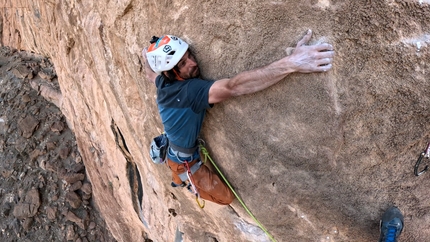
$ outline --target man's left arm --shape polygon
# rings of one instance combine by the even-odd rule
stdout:
[[[268,65],[260,68],[242,72],[231,78],[222,79],[215,82],[211,87],[209,91],[209,103],[214,104],[225,100],[232,97],[254,93],[265,89],[277,83],[293,72],[303,73],[324,72],[331,69],[334,55],[333,46],[329,44],[325,43],[313,45],[307,45],[312,35],[312,31],[310,29],[305,36],[299,41],[295,49],[291,55],[283,58]]]

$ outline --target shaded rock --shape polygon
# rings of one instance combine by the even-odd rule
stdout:
[[[0,208],[0,216],[4,216],[5,217],[9,216],[10,211],[11,209],[11,205],[8,203],[3,204]]]
[[[61,159],[66,159],[68,156],[70,151],[70,147],[62,147],[59,152],[59,155]]]
[[[39,123],[39,121],[31,115],[27,115],[25,118],[18,121],[18,126],[22,133],[22,136],[26,138],[30,138],[35,130]]]
[[[56,201],[58,200],[58,196],[56,194],[51,197],[51,201],[55,202]]]
[[[31,217],[24,219],[23,223],[22,221],[22,226],[24,231],[27,232],[29,231],[33,223],[34,219]]]
[[[63,131],[64,127],[65,127],[63,122],[57,121],[58,122],[54,122],[54,123],[51,127],[51,131],[54,132],[59,132]]]
[[[36,149],[32,151],[29,155],[30,156],[30,160],[33,161],[39,157],[39,156],[44,154],[44,152],[38,149]]]
[[[9,178],[13,173],[14,170],[10,169],[9,171],[9,169],[1,168],[0,170],[0,174],[5,178]]]
[[[17,151],[21,153],[25,150],[27,146],[27,142],[24,142],[26,141],[22,138],[18,138],[16,141],[16,142],[15,146],[14,146]]]
[[[81,188],[81,191],[86,194],[91,194],[92,192],[92,188],[91,184],[86,182],[86,183],[83,184]]]
[[[35,216],[37,213],[38,209],[40,205],[40,198],[38,190],[34,189],[32,189],[26,194],[24,202],[19,202],[19,203],[15,205],[13,213],[14,216],[19,219],[22,219]]]
[[[88,229],[92,230],[93,229],[96,227],[96,223],[92,221],[92,223],[91,221],[88,227]]]
[[[37,211],[34,206],[29,205],[31,204],[25,203],[19,203],[15,205],[13,212],[14,217],[18,218],[19,219],[24,219],[33,216],[37,213]]]
[[[22,79],[29,77],[30,80],[33,76],[32,75],[32,70],[23,65],[20,65],[13,69],[12,72],[17,78]]]
[[[55,72],[54,74],[52,69],[50,69],[44,68],[46,69],[42,69],[39,73],[38,71],[38,74],[41,78],[46,80],[50,80],[55,77]]]
[[[81,206],[82,202],[81,198],[75,193],[75,192],[71,191],[66,194],[66,200],[70,205],[73,208],[79,208]]]
[[[46,211],[47,218],[50,220],[54,220],[56,219],[57,209],[56,207],[47,207],[45,213]]]
[[[75,239],[76,234],[74,228],[74,226],[72,225],[68,225],[66,231],[66,240],[69,241],[74,241]]]
[[[73,164],[69,170],[71,172],[78,173],[82,171],[84,171],[85,168],[84,164],[80,163],[77,163]],[[78,156],[77,158],[79,158]]]
[[[41,169],[46,170],[53,171],[46,168],[48,167],[46,166],[48,161],[47,162],[49,155],[41,155],[43,156],[38,156],[36,160],[37,160],[37,164]]]
[[[83,229],[85,229],[84,222],[83,224],[82,219],[75,215],[73,212],[69,211],[68,211],[66,215],[66,220],[70,221],[74,223],[78,226]]]
[[[73,183],[69,188],[70,191],[75,191],[81,188],[82,186],[82,182],[80,181]]]
[[[66,173],[61,176],[62,179],[68,183],[74,183],[78,181],[83,181],[85,177],[85,174],[79,173]]]
[[[57,172],[58,168],[56,162],[59,162],[57,161],[49,161],[49,160],[45,162],[45,170],[47,170],[53,172]]]
[[[82,194],[82,199],[84,200],[88,200],[93,196],[90,194]]]
[[[30,96],[26,94],[27,95],[23,95],[21,99],[23,103],[26,103],[31,101],[31,100]]]
[[[47,142],[46,145],[46,147],[48,151],[53,150],[56,148],[56,144],[53,142]]]
[[[0,118],[0,134],[3,134],[7,131],[8,127],[6,124],[6,122],[5,118],[1,117]]]

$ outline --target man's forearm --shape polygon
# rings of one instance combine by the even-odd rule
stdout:
[[[265,89],[275,84],[286,77],[286,76],[295,71],[292,67],[288,62],[288,60],[284,58],[271,64],[267,66],[248,71],[243,72],[239,74],[232,78],[228,81],[227,88],[231,90],[231,95],[234,96],[244,95],[254,93]]]
[[[209,103],[215,103],[220,102],[231,97],[248,94],[260,91],[273,85],[283,79],[289,74],[295,72],[303,73],[324,72],[331,69],[334,55],[333,46],[326,43],[309,46],[305,44],[311,39],[312,31],[309,30],[305,36],[298,43],[293,53],[289,56],[283,58],[265,67],[243,72],[230,79],[223,79],[214,83],[209,91]]]

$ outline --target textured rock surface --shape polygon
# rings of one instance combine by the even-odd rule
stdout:
[[[279,241],[370,241],[378,238],[378,218],[391,203],[399,206],[405,215],[406,228],[402,239],[413,241],[425,241],[430,234],[426,226],[429,220],[429,173],[417,178],[413,174],[413,164],[429,139],[429,106],[430,10],[429,1],[400,0],[368,1],[309,0],[305,1],[214,1],[201,3],[193,0],[174,1],[133,1],[16,0],[2,2],[2,44],[36,52],[51,57],[55,67],[63,96],[46,93],[61,109],[74,133],[92,185],[93,195],[113,235],[119,241],[143,241],[145,237],[159,241],[172,241],[177,230],[183,232],[185,241],[199,241],[264,240],[237,201],[230,207],[220,207],[210,204],[203,210],[199,209],[188,192],[169,187],[168,168],[151,164],[146,150],[151,138],[162,130],[155,103],[155,88],[145,81],[140,52],[151,36],[169,33],[181,36],[193,45],[204,77],[214,79],[231,76],[241,71],[267,64],[285,55],[285,48],[293,46],[308,28],[314,29],[313,43],[327,41],[333,44],[337,52],[334,69],[326,74],[293,74],[286,80],[263,92],[228,101],[209,110],[203,134],[215,159],[237,191],[257,217]],[[22,126],[24,134],[31,134],[32,125]]]

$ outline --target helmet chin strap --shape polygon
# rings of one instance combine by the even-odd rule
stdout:
[[[183,81],[185,80],[181,77],[180,77],[178,72],[174,69],[172,69],[176,76],[177,80],[182,81]]]

